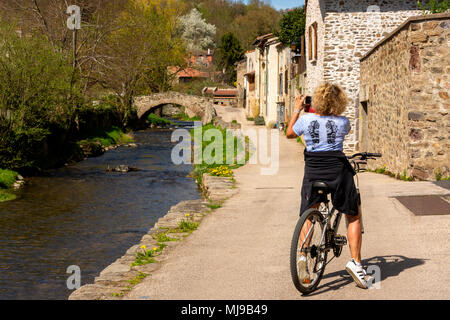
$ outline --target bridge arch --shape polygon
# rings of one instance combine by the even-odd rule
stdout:
[[[140,119],[151,110],[167,104],[173,104],[185,107],[186,113],[190,116],[197,116],[201,118],[204,125],[212,121],[217,115],[216,110],[215,110],[211,99],[204,97],[191,95],[175,92],[165,92],[146,96],[139,96],[134,99],[134,106],[137,112],[138,118]]]

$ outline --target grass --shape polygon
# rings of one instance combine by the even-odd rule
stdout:
[[[145,265],[150,263],[154,263],[158,262],[153,258],[157,255],[163,251],[163,249],[168,245],[162,244],[164,243],[159,243],[159,246],[157,247],[152,248],[151,250],[147,250],[145,246],[140,247],[141,251],[137,251],[135,255],[135,260],[131,265],[131,267]]]
[[[133,142],[133,138],[129,135],[123,132],[120,128],[114,126],[107,129],[101,130],[97,130],[91,133],[83,140],[79,141],[79,144],[100,143],[102,146],[107,147],[118,144],[130,143]]]
[[[12,188],[12,187],[16,181],[17,177],[18,177],[18,173],[14,171],[4,169],[0,169],[0,188],[5,189],[7,189]]]
[[[145,278],[149,276],[149,274],[148,274],[140,272],[139,273],[135,278],[128,280],[128,282],[130,285],[125,288],[124,289],[124,290],[120,292],[116,292],[112,293],[112,296],[115,297],[123,297],[126,292],[130,292],[134,286],[135,286],[142,282]]]
[[[366,169],[367,172],[371,172],[381,174],[386,175],[399,180],[408,181],[415,181],[415,180],[414,176],[408,176],[406,172],[406,170],[404,170],[402,174],[396,174],[388,170],[386,170],[386,166],[384,164],[383,167],[375,169],[376,170]]]
[[[201,121],[201,118],[199,116],[189,117],[184,111],[179,114],[173,116],[171,117],[177,120],[186,121],[188,122]]]
[[[151,263],[156,263],[156,261],[153,256],[153,251],[148,251],[144,253],[142,253],[140,252],[136,254],[136,257],[135,262],[132,263],[130,267],[141,266]]]
[[[171,125],[174,123],[166,119],[159,117],[156,115],[152,113],[147,117],[147,122],[156,126],[160,126]]]
[[[135,278],[128,281],[129,282],[131,286],[135,286],[144,280],[148,275],[148,274],[140,272]]]
[[[0,202],[4,202],[9,201],[16,199],[16,195],[13,194],[9,192],[9,189],[11,189],[16,181],[18,176],[17,172],[5,169],[0,169]]]
[[[155,237],[156,241],[161,244],[161,243],[173,241],[178,241],[177,239],[169,237],[166,233],[158,233]]]
[[[227,131],[211,124],[208,124],[191,131],[191,135],[200,135],[204,138],[207,130],[218,130],[222,135],[223,145],[216,149],[209,147],[212,144],[216,141],[207,141],[203,138],[201,148],[196,152],[201,152],[202,158],[202,163],[194,165],[193,175],[199,185],[202,183],[202,177],[204,173],[209,173],[216,169],[217,175],[226,174],[226,176],[232,176],[231,170],[236,169],[244,165],[250,159],[249,144],[249,138],[234,137],[234,146],[233,150],[228,150],[226,141],[227,137]],[[238,155],[243,153],[245,156],[244,163],[239,164],[237,160]],[[232,163],[227,163],[227,152],[232,152]],[[211,154],[206,154],[206,160],[205,157],[205,150],[208,148],[211,152]],[[220,151],[223,155],[217,154],[215,154]],[[201,130],[201,132],[197,132],[196,130]]]
[[[435,172],[435,180],[438,181],[448,181],[450,180],[450,176],[444,177],[443,176],[441,172],[440,171],[436,171],[438,172]]]
[[[218,209],[222,207],[222,203],[214,202],[210,201],[210,203],[206,206],[209,208],[213,210]]]
[[[179,223],[179,228],[181,231],[182,232],[186,233],[190,233],[196,230],[197,229],[199,224],[198,223],[186,220],[184,220]]]
[[[401,180],[406,181],[414,181],[414,177],[410,176],[409,177],[406,173],[406,170],[404,170],[402,175],[398,178]]]
[[[16,195],[3,191],[5,190],[0,190],[0,203],[3,202],[14,200],[17,198]]]

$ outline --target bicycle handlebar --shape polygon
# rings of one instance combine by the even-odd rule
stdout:
[[[382,157],[382,154],[380,153],[372,153],[365,152],[361,153],[358,153],[353,155],[347,158],[349,159],[353,159],[357,157],[361,157],[362,161],[363,160],[370,158],[377,158]]]

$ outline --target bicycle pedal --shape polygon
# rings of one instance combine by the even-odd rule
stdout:
[[[347,238],[345,236],[341,235],[335,235],[334,240],[335,245],[342,246],[347,245]]]

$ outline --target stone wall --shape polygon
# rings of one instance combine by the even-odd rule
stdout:
[[[372,169],[386,166],[386,170],[400,175],[404,174],[425,180],[433,180],[438,171],[444,176],[449,176],[450,122],[449,116],[450,62],[449,35],[450,29],[450,13],[411,18],[380,43],[361,60],[361,89],[360,94],[361,132],[360,136],[362,151],[383,152],[383,159],[370,164]]]
[[[316,62],[311,62],[307,56],[308,91],[312,93],[320,82],[325,81],[336,83],[342,86],[348,95],[351,101],[344,115],[350,119],[352,127],[351,131],[345,142],[345,149],[350,152],[358,149],[358,105],[360,70],[359,59],[387,34],[392,31],[408,18],[421,13],[417,8],[415,0],[359,0],[355,1],[315,0],[308,2],[307,32],[310,24],[318,22],[318,58]],[[307,55],[309,51],[309,35],[306,31],[306,37]]]
[[[309,0],[307,4],[307,15],[306,20],[305,41],[306,65],[307,78],[305,89],[307,95],[312,95],[315,89],[324,79],[323,61],[324,57],[325,37],[325,32],[324,17],[326,12],[324,0]],[[310,59],[309,54],[309,34],[308,29],[315,21],[318,26],[318,59],[315,61]]]
[[[237,63],[237,88],[238,92],[237,97],[237,107],[240,108],[245,108],[245,99],[244,101],[245,93],[245,79],[244,74],[246,73],[246,69],[247,61],[245,60],[241,60],[241,61]]]

